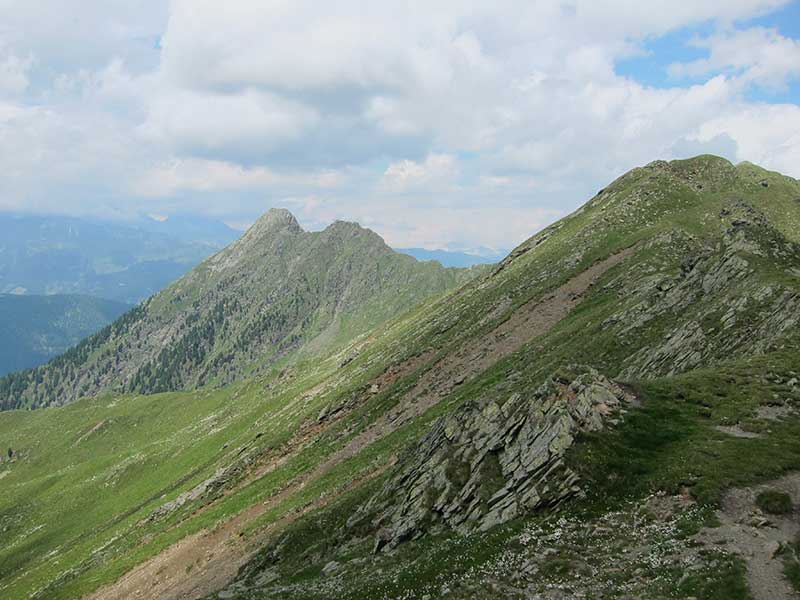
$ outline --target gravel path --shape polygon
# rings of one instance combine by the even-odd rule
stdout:
[[[722,508],[717,514],[722,526],[703,530],[697,537],[702,541],[724,547],[742,557],[746,564],[748,583],[755,600],[796,600],[799,596],[785,578],[783,572],[783,563],[780,556],[776,556],[781,544],[794,541],[800,531],[800,522],[797,507],[794,513],[786,516],[764,515],[756,505],[754,501],[760,492],[766,489],[775,489],[789,493],[796,508],[800,502],[800,474],[795,473],[757,487],[732,489],[724,495]]]

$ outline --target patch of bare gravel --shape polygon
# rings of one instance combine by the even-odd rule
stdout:
[[[747,577],[751,592],[755,600],[796,600],[798,596],[783,574],[783,563],[778,553],[781,545],[794,541],[800,531],[797,507],[793,514],[783,516],[765,515],[756,505],[755,501],[759,493],[767,489],[780,490],[790,495],[796,508],[800,500],[800,473],[794,473],[777,480],[756,487],[731,489],[724,496],[721,510],[717,513],[721,526],[714,528],[706,528],[697,535],[698,541],[722,547],[740,556],[745,561],[747,568]]]
[[[772,421],[780,421],[796,413],[793,407],[786,405],[763,405],[758,407],[757,412],[757,418]]]
[[[761,435],[757,433],[743,430],[738,424],[733,426],[724,426],[720,425],[713,428],[716,430],[736,438],[751,439],[761,438]]]

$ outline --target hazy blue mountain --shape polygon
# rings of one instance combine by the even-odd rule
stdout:
[[[440,250],[432,250],[421,248],[396,248],[395,251],[412,256],[418,260],[423,261],[433,260],[437,261],[446,267],[467,267],[482,264],[492,264],[500,261],[509,253],[505,251],[496,252],[488,249],[485,253],[477,254],[472,254],[463,252]]]
[[[185,242],[201,242],[214,245],[222,248],[239,238],[243,232],[233,229],[221,221],[188,214],[165,217],[150,216],[134,223],[135,227],[141,230],[163,235]]]
[[[0,293],[49,294],[81,294],[135,303],[157,292],[238,236],[237,232],[222,224],[197,219],[179,218],[160,222],[149,219],[128,223],[121,223],[56,216],[40,216],[0,214]]]
[[[66,295],[39,296],[35,295],[5,295],[0,295],[0,375],[40,365],[76,344],[84,338],[98,331],[132,307],[129,305],[111,300],[104,300],[84,296]]]

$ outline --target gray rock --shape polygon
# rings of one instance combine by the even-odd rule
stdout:
[[[576,474],[565,465],[563,458],[580,431],[598,431],[630,398],[621,388],[592,369],[572,368],[576,372],[571,381],[552,379],[528,396],[516,394],[501,404],[492,400],[466,405],[436,422],[416,447],[401,457],[397,474],[350,518],[350,526],[369,520],[378,532],[374,551],[394,547],[404,540],[417,539],[429,531],[446,527],[461,533],[486,530],[543,506],[552,506],[581,493]]]
[[[779,553],[781,549],[781,544],[777,541],[773,540],[766,543],[764,547],[765,553],[771,558],[775,558],[778,553]]]
[[[342,565],[335,561],[331,561],[324,566],[322,570],[323,575],[330,576],[334,575],[342,570]]]

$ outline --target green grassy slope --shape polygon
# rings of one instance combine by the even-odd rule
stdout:
[[[544,381],[575,363],[589,364],[605,375],[626,380],[643,400],[614,431],[587,436],[568,455],[588,495],[583,504],[569,505],[589,518],[658,489],[684,489],[701,502],[714,503],[724,487],[764,479],[798,467],[797,417],[769,423],[757,415],[758,405],[777,403],[791,408],[798,399],[791,381],[800,370],[796,324],[800,277],[799,182],[746,165],[735,167],[713,156],[687,161],[657,162],[621,177],[574,214],[531,238],[487,275],[341,346],[335,343],[292,361],[279,361],[250,380],[214,391],[85,399],[67,407],[0,414],[0,443],[15,448],[15,457],[0,464],[0,527],[7,542],[0,550],[0,592],[10,597],[75,598],[111,582],[180,539],[206,529],[217,533],[192,540],[222,540],[212,555],[141,567],[148,585],[169,579],[208,592],[210,572],[235,573],[240,563],[225,562],[226,556],[246,553],[249,542],[268,544],[245,569],[230,594],[243,597],[407,597],[434,591],[451,574],[464,584],[462,597],[481,597],[477,567],[508,551],[517,532],[544,517],[535,515],[465,539],[441,530],[399,546],[396,554],[371,556],[377,530],[345,523],[397,472],[393,464],[422,439],[438,417],[513,397],[529,398]],[[610,256],[619,256],[574,298],[574,308],[544,324],[554,306],[547,302]],[[709,575],[739,587],[740,565],[729,559]],[[714,429],[721,424],[760,432],[760,438],[735,438]],[[322,568],[333,560],[343,565],[342,576],[322,575]],[[684,595],[713,598],[689,580]],[[125,597],[125,588],[111,588],[104,597]]]
[[[0,295],[0,376],[12,372],[37,366],[56,356],[113,321],[130,308],[128,304],[84,296],[56,295],[51,296],[9,295]]]
[[[379,481],[334,503],[322,511],[302,518],[241,573],[238,598],[388,598],[439,597],[446,588],[452,598],[488,598],[487,589],[510,598],[524,598],[526,592],[560,589],[568,593],[571,585],[582,581],[596,594],[588,597],[750,599],[738,559],[710,551],[688,569],[680,561],[652,560],[653,554],[668,557],[671,547],[693,547],[690,537],[704,525],[713,525],[712,509],[727,487],[754,484],[800,468],[800,417],[775,422],[758,416],[758,409],[782,403],[800,408],[800,387],[788,383],[800,372],[800,363],[795,352],[777,352],[750,359],[725,362],[717,368],[693,371],[683,375],[635,382],[633,387],[643,404],[631,410],[616,429],[584,436],[568,457],[581,476],[586,497],[564,506],[519,518],[479,535],[461,536],[447,533],[407,542],[390,554],[373,554],[371,540],[354,537],[346,521],[380,485]],[[688,486],[701,506],[682,510],[670,530],[647,510],[647,500],[654,493],[678,494]],[[761,438],[738,438],[723,433],[716,428],[741,422]],[[323,575],[322,569],[333,560],[341,565],[334,577]],[[538,564],[540,570],[524,574],[525,564]],[[643,556],[635,555],[644,543],[651,545]],[[601,567],[600,576],[592,576],[591,567]]]

